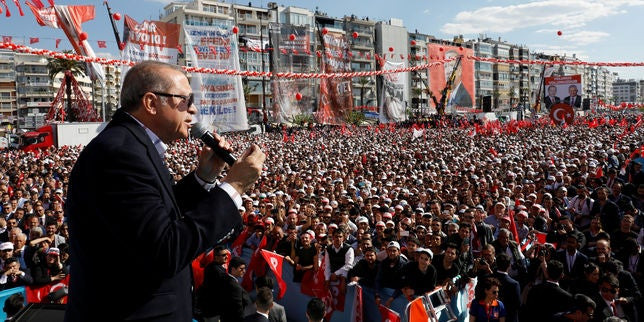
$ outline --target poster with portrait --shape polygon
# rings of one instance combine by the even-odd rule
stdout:
[[[472,108],[475,104],[474,65],[473,61],[467,57],[473,56],[473,52],[471,48],[459,47],[433,43],[428,43],[428,47],[429,63],[433,62],[456,57],[460,55],[462,56],[459,66],[454,70],[456,64],[456,59],[444,64],[433,66],[429,68],[429,87],[436,99],[440,102],[442,93],[448,80],[454,71],[454,76],[451,88],[447,93],[448,97],[445,100],[445,112],[451,112],[463,108]],[[436,108],[435,103],[430,99],[430,106]]]
[[[582,88],[581,75],[571,75],[567,76],[553,76],[544,78],[544,88],[545,86],[544,94],[545,96],[543,100],[545,108],[548,110],[555,104],[562,103],[569,105],[574,109],[581,109],[583,98],[581,95],[583,92]]]
[[[408,78],[406,73],[389,73],[382,76],[381,89],[381,96],[379,110],[379,119],[381,123],[388,123],[406,121],[406,104],[404,100],[405,93],[408,89]],[[386,61],[383,67],[384,70],[398,69],[406,67],[404,62],[394,62]]]
[[[325,124],[339,124],[343,123],[345,113],[353,109],[353,100],[351,78],[324,78],[320,80],[320,98],[316,115],[319,122]],[[351,57],[347,54],[348,48],[348,43],[345,35],[341,33],[329,32],[322,36],[322,42],[325,54],[321,58],[321,67],[326,73],[351,72]]]

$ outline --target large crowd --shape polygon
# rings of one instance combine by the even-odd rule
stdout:
[[[226,136],[237,152],[256,142],[268,156],[260,179],[244,197],[240,211],[245,226],[222,247],[215,248],[217,255],[236,243],[251,249],[263,248],[281,254],[294,270],[294,282],[299,282],[323,268],[326,281],[345,293],[347,284],[353,282],[374,290],[379,302],[387,306],[400,297],[411,299],[441,286],[450,293],[471,278],[478,278],[476,295],[469,312],[476,321],[603,320],[612,316],[635,322],[643,312],[639,286],[642,282],[641,246],[644,242],[644,179],[642,149],[644,142],[640,114],[612,113],[588,116],[567,127],[536,120],[488,127],[463,120],[436,121],[395,126],[335,127],[327,126],[277,130],[257,135],[231,134]],[[34,153],[7,151],[0,153],[0,273],[0,290],[23,285],[44,285],[64,279],[69,271],[69,237],[64,209],[69,174],[82,148],[65,147]],[[175,142],[166,153],[166,163],[177,181],[197,167],[198,140]],[[249,302],[204,304],[197,299],[200,306],[218,305],[222,308],[206,309],[224,320],[239,320],[243,316],[228,316],[231,307]],[[229,273],[241,278],[248,263],[233,257],[229,264]],[[52,294],[53,302],[65,294]],[[223,261],[215,259],[212,265],[224,265]],[[212,281],[207,276],[203,288]]]

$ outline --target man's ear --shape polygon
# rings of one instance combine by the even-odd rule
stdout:
[[[157,114],[158,104],[157,95],[154,94],[150,92],[148,92],[142,97],[142,101],[143,109],[144,110],[146,114],[152,115],[156,115]]]

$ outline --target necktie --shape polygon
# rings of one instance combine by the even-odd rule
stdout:
[[[571,106],[574,106],[575,98],[573,97],[571,97]]]
[[[617,311],[616,304],[613,300],[611,303],[611,308],[613,315],[613,316],[617,316]]]

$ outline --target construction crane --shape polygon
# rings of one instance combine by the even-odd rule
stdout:
[[[445,86],[441,92],[441,97],[440,101],[436,106],[437,113],[442,116],[445,112],[445,106],[447,98],[451,91],[454,79],[456,75],[456,72],[461,62],[462,56],[456,56],[456,61],[452,70],[450,76],[446,82]]]

